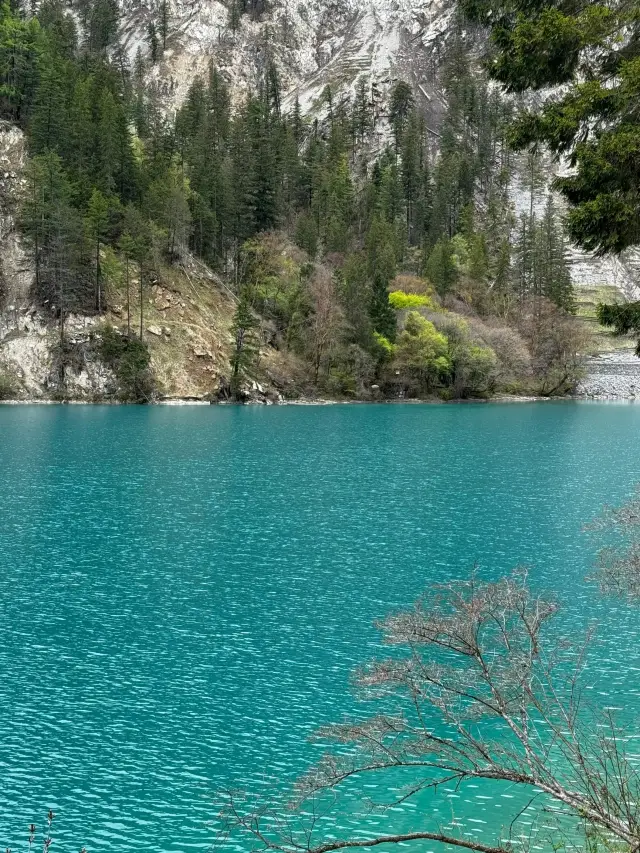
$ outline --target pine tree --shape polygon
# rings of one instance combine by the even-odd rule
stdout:
[[[148,130],[145,83],[145,61],[140,47],[138,47],[135,56],[133,70],[133,80],[132,101],[131,110],[137,134],[141,137],[146,137]]]
[[[493,291],[492,289],[495,310],[503,316],[507,315],[511,306],[513,294],[511,278],[511,248],[508,239],[504,239],[497,255],[493,280]]]
[[[189,186],[180,168],[174,162],[162,177],[153,181],[148,190],[146,197],[148,210],[153,219],[163,232],[165,236],[165,250],[169,260],[173,260],[180,255],[187,243],[191,215],[188,201],[189,195]]]
[[[453,257],[451,241],[447,237],[443,237],[438,240],[428,256],[425,268],[425,275],[441,297],[446,296],[453,288],[457,279],[457,273]]]
[[[228,25],[231,32],[235,34],[240,27],[241,19],[241,9],[239,0],[231,0],[229,7]]]
[[[123,234],[128,235],[126,241],[127,265],[130,259],[136,263],[138,267],[139,331],[139,339],[143,341],[145,269],[149,262],[152,245],[152,239],[151,230],[148,223],[138,208],[130,203],[124,211],[123,224]],[[131,324],[128,320],[128,330]]]
[[[424,214],[420,206],[421,193],[424,183],[424,154],[422,144],[420,123],[418,113],[414,110],[410,115],[402,144],[402,152],[401,169],[402,185],[406,202],[406,220],[408,240],[410,245],[418,245],[422,237],[422,230],[423,224],[420,220]]]
[[[135,251],[135,242],[129,231],[124,231],[118,243],[118,247],[124,257],[125,267],[125,296],[127,315],[127,337],[131,337],[131,303],[130,280],[130,263]]]
[[[250,372],[254,365],[259,351],[259,344],[256,332],[258,322],[251,308],[247,295],[243,294],[238,303],[232,322],[231,331],[234,341],[234,346],[230,362],[231,368],[231,392],[234,399],[239,399],[242,382]]]
[[[80,218],[71,205],[72,187],[58,155],[51,152],[32,158],[27,167],[26,174],[26,191],[20,218],[21,229],[33,254],[35,274],[35,285],[38,296],[56,307],[61,325],[61,336],[64,336],[64,321],[67,313],[72,309],[89,307],[89,279]]]
[[[355,143],[362,144],[366,141],[371,132],[373,124],[373,111],[371,106],[367,80],[365,77],[360,77],[356,85],[356,94],[353,109],[353,116],[352,120],[354,130],[353,135]]]
[[[515,271],[516,288],[521,304],[530,295],[534,293],[533,271],[534,235],[529,226],[529,217],[523,213],[520,218],[519,228],[515,243]]]
[[[30,134],[32,150],[37,154],[53,151],[62,153],[66,144],[68,125],[66,118],[66,78],[69,70],[63,62],[57,57],[45,52],[42,56],[39,64],[40,78],[35,97],[30,128]]]
[[[295,235],[295,241],[298,246],[306,251],[311,260],[315,259],[318,248],[318,235],[315,221],[313,217],[306,212],[302,212],[298,217],[296,224]]]
[[[102,313],[103,302],[102,297],[100,257],[100,251],[101,245],[108,235],[110,206],[108,200],[98,189],[94,188],[88,207],[85,220],[87,233],[94,243],[95,249],[95,286],[96,300],[95,305],[97,313]]]
[[[324,237],[326,252],[345,252],[348,246],[349,230],[352,215],[353,197],[353,188],[348,166],[347,156],[342,153],[337,162],[329,164],[325,179],[326,190],[325,231]]]
[[[93,0],[89,16],[87,44],[89,51],[95,53],[103,51],[113,43],[117,35],[119,19],[119,8],[117,0]]]
[[[147,27],[147,38],[149,46],[149,57],[152,64],[154,64],[158,61],[159,55],[159,44],[156,25],[152,20]]]
[[[389,112],[389,120],[394,133],[395,149],[397,155],[400,151],[404,131],[414,106],[414,99],[413,92],[409,84],[404,81],[398,81],[393,88],[390,95]]]
[[[548,195],[544,216],[537,233],[535,250],[537,257],[537,272],[540,282],[540,291],[542,295],[554,302],[558,306],[571,313],[576,309],[574,292],[569,267],[566,256],[562,226],[556,216],[552,196]]]
[[[170,23],[170,19],[169,0],[160,0],[157,30],[162,40],[162,51],[166,50],[166,46]]]
[[[383,336],[391,342],[395,341],[396,329],[396,315],[388,301],[389,285],[395,274],[396,263],[393,228],[380,218],[376,217],[372,223],[367,236],[367,262],[369,278],[371,283],[371,298],[369,308],[369,315],[373,331]]]
[[[367,257],[364,252],[354,252],[347,256],[339,277],[338,290],[346,321],[351,329],[353,339],[356,343],[365,348],[370,346],[371,340],[371,307],[372,301],[371,284],[368,273]],[[390,324],[390,318],[386,317],[386,321]],[[381,325],[385,325],[384,318]]]

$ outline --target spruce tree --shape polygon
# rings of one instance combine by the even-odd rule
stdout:
[[[441,297],[446,296],[453,288],[457,279],[457,273],[453,257],[453,252],[451,242],[447,237],[441,237],[430,252],[425,265],[425,275]]]
[[[30,128],[31,147],[34,153],[39,154],[51,151],[62,153],[65,147],[69,128],[66,111],[67,76],[71,70],[55,55],[47,51],[42,54],[39,66],[39,83],[35,96]]]
[[[162,41],[162,51],[166,50],[167,39],[169,31],[170,19],[169,0],[160,0],[159,9],[157,30]]]
[[[404,130],[414,106],[414,99],[413,92],[410,85],[404,81],[398,81],[391,91],[389,103],[389,120],[393,130],[396,155],[400,152]]]
[[[234,342],[230,363],[231,369],[231,378],[230,382],[232,397],[239,400],[242,382],[250,372],[254,365],[259,351],[259,344],[256,332],[258,322],[251,308],[247,294],[243,294],[239,300],[232,322],[231,331]]]
[[[119,8],[117,0],[93,0],[89,16],[88,27],[87,46],[90,52],[99,53],[112,45],[117,35],[119,19]]]
[[[367,236],[367,262],[369,278],[371,283],[371,294],[369,308],[369,314],[372,330],[381,335],[391,342],[395,341],[396,331],[396,315],[389,303],[389,285],[395,274],[396,263],[393,228],[378,216],[373,221]]]
[[[147,27],[147,38],[149,46],[149,57],[152,64],[154,64],[158,61],[159,55],[159,44],[156,23],[152,20]]]
[[[229,6],[228,23],[229,28],[234,35],[240,27],[241,17],[241,9],[239,0],[232,0]]]
[[[102,313],[103,305],[101,280],[100,251],[102,243],[106,239],[109,229],[109,201],[98,189],[94,188],[88,207],[85,219],[87,232],[95,247],[95,308],[98,313]]]
[[[544,215],[538,229],[535,249],[541,294],[568,312],[572,313],[576,310],[575,296],[565,249],[564,237],[562,225],[555,212],[552,196],[549,193]]]

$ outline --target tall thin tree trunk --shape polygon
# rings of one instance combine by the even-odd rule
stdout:
[[[131,335],[131,327],[130,292],[129,267],[129,258],[127,254],[125,257],[125,268],[126,290],[127,312],[127,336],[130,337]]]
[[[98,238],[96,242],[96,305],[98,313],[100,314],[102,310],[101,285],[100,278],[100,242]]]
[[[62,306],[60,308],[60,347],[59,370],[59,379],[61,388],[64,388],[66,380],[65,367],[66,354],[64,349],[65,339],[65,312]]]
[[[140,307],[140,340],[143,341],[143,274],[142,263],[139,266],[139,285]]]

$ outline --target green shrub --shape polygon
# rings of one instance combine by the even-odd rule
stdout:
[[[459,350],[456,366],[457,379],[460,396],[483,395],[491,391],[493,387],[493,378],[496,365],[496,356],[491,348],[470,343]]]
[[[357,384],[353,373],[341,367],[332,367],[324,383],[324,389],[329,394],[333,396],[344,397],[353,397],[357,395]]]
[[[376,353],[380,360],[388,360],[393,356],[395,349],[394,345],[390,342],[388,338],[378,332],[374,332],[373,335]]]
[[[420,294],[408,293],[401,290],[396,290],[389,293],[389,304],[396,310],[405,310],[414,309],[420,307],[433,307],[432,301],[428,296]]]
[[[102,359],[115,373],[118,385],[118,395],[121,400],[127,402],[145,403],[150,401],[155,393],[155,385],[150,368],[150,354],[147,344],[136,337],[130,337],[118,333],[112,327],[108,326],[103,329],[99,352]]]
[[[433,317],[435,323],[440,332],[445,335],[448,343],[447,354],[451,367],[448,383],[455,398],[462,398],[486,395],[494,390],[496,376],[497,358],[493,349],[474,339],[468,322],[459,316],[449,314]]]
[[[430,391],[449,375],[451,368],[451,363],[448,357],[448,342],[446,336],[438,331],[433,324],[416,312],[410,312],[407,318],[405,326],[396,344],[394,365],[406,383],[415,385],[417,391]]]

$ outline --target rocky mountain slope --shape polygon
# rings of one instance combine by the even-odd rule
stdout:
[[[440,119],[447,104],[438,82],[438,72],[455,8],[454,0],[434,0],[415,3],[408,0],[316,0],[303,4],[293,0],[270,0],[259,15],[243,14],[233,28],[230,4],[212,0],[170,0],[168,44],[160,61],[148,72],[163,107],[170,112],[182,102],[193,79],[213,62],[231,86],[236,101],[256,85],[269,61],[274,60],[280,72],[284,110],[291,109],[297,99],[304,114],[323,116],[322,92],[330,85],[335,100],[352,93],[363,77],[373,106],[375,127],[370,147],[372,156],[391,139],[386,117],[390,87],[400,78],[411,83],[436,148]],[[145,336],[151,348],[153,368],[169,396],[201,396],[212,391],[227,368],[234,298],[219,280],[200,264],[189,260],[155,285],[145,307]],[[21,376],[23,388],[30,397],[48,396],[56,386],[55,327],[46,306],[35,308],[31,295],[33,271],[19,240],[15,222],[25,156],[23,135],[9,124],[0,126],[0,286],[5,307],[0,314],[0,349],[2,361]],[[640,299],[640,255],[602,260],[571,249],[571,275],[582,301],[596,301],[603,291],[622,299]],[[85,399],[101,395],[113,384],[113,375],[93,354],[90,344],[97,320],[93,317],[70,317],[67,330],[82,356],[67,379],[69,394]],[[151,0],[123,0],[120,41],[133,65],[137,52],[148,53],[147,27],[158,18],[158,3]],[[270,369],[277,378],[274,388],[281,389],[296,366],[263,363],[268,385]],[[524,182],[516,178],[510,191],[516,214],[529,206]],[[112,314],[105,319],[121,322],[120,294],[111,294]]]
[[[454,8],[451,0],[412,3],[407,0],[316,0],[304,4],[291,0],[272,0],[257,19],[247,14],[241,16],[238,30],[232,30],[230,24],[230,4],[212,0],[173,0],[170,6],[170,34],[163,61],[154,71],[160,90],[174,102],[180,102],[194,76],[205,73],[211,59],[232,84],[238,95],[256,85],[269,58],[277,62],[287,96],[284,107],[290,106],[297,95],[304,113],[312,110],[325,86],[330,83],[336,92],[348,90],[362,74],[381,94],[391,79],[401,77],[414,83],[419,94],[428,101],[434,97],[432,84],[442,45]],[[146,32],[148,24],[157,14],[157,7],[134,0],[124,0],[122,39],[132,62],[138,49],[147,50]]]
[[[437,78],[455,10],[455,0],[315,0],[305,4],[292,0],[270,0],[257,19],[248,14],[242,15],[237,31],[230,27],[231,0],[170,0],[170,34],[162,61],[150,72],[166,105],[180,105],[194,76],[206,74],[210,61],[222,72],[238,99],[257,84],[269,59],[277,61],[284,93],[283,110],[292,109],[297,98],[304,114],[322,115],[321,94],[330,85],[335,99],[354,94],[357,82],[364,77],[374,106],[375,125],[372,154],[389,142],[389,129],[386,120],[387,96],[392,83],[399,79],[410,82],[437,147],[439,121],[446,105]],[[640,253],[631,253],[618,258],[599,259],[573,247],[570,256],[573,282],[577,289],[612,288],[624,300],[640,299]],[[157,16],[157,3],[134,0],[123,0],[122,42],[132,63],[138,50],[148,52],[147,27]],[[529,201],[521,181],[515,179],[511,194],[516,213],[528,209]]]

